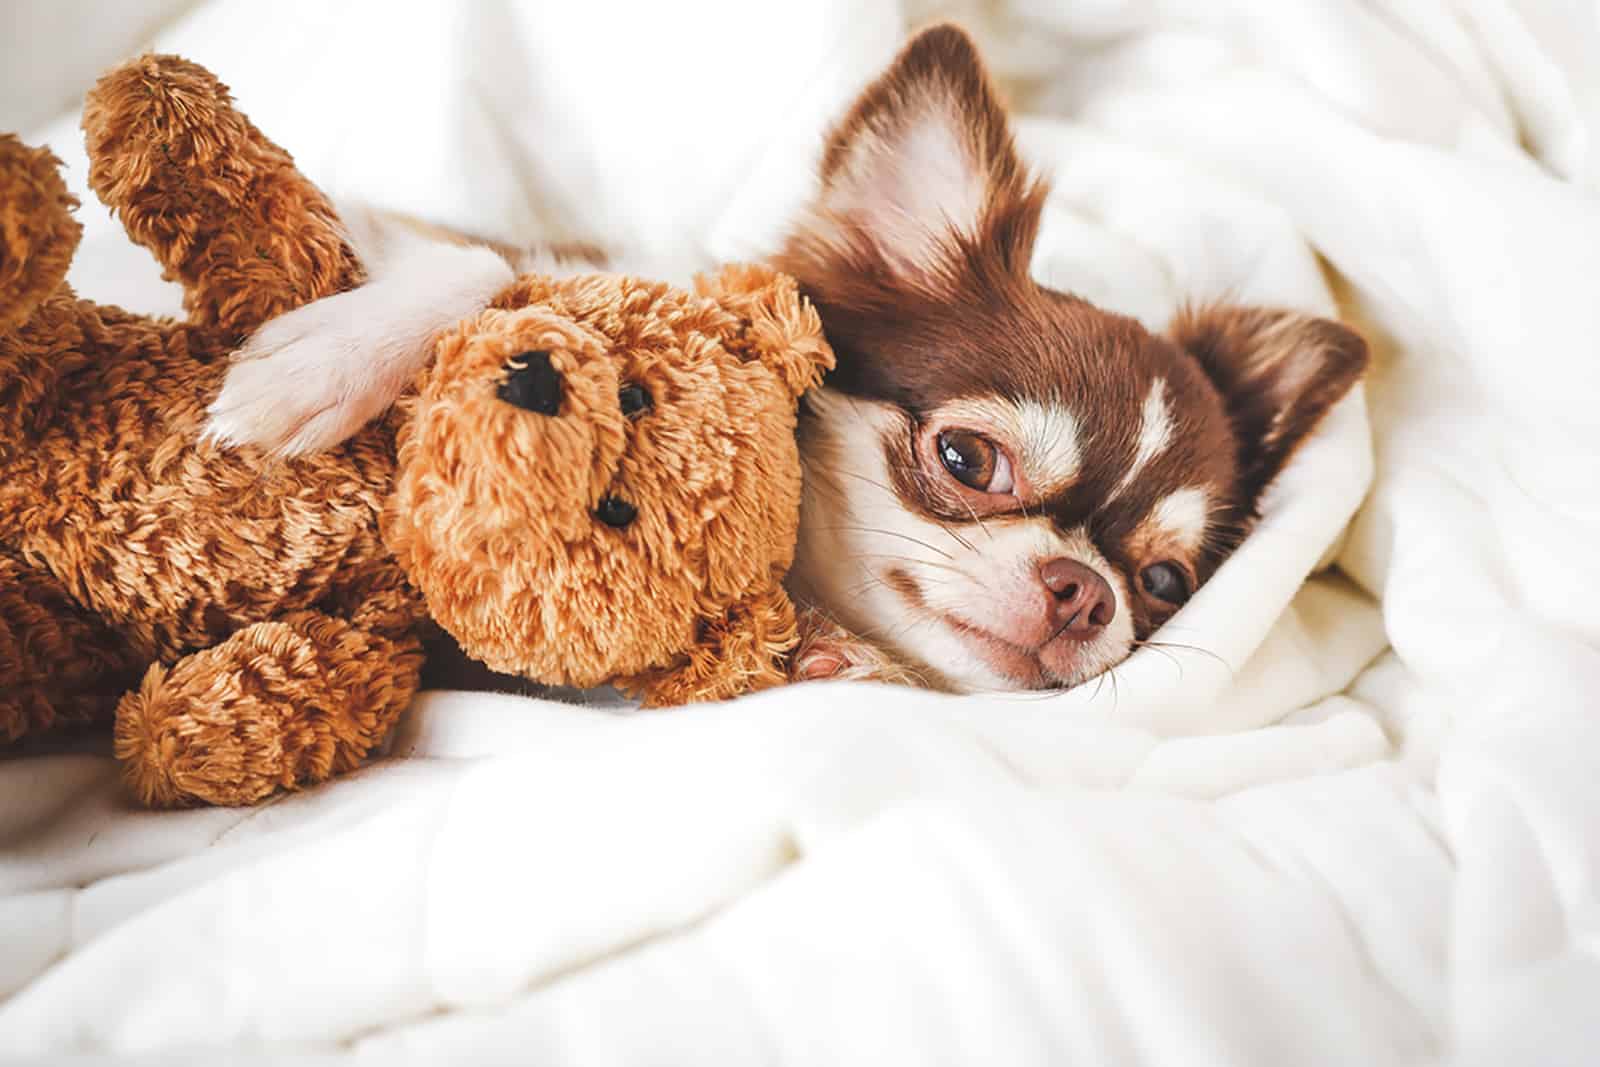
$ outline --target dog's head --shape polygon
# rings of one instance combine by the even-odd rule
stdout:
[[[1164,335],[1033,281],[1028,270],[1047,189],[1027,173],[1014,148],[1007,119],[969,38],[951,26],[923,31],[864,93],[832,134],[822,161],[820,192],[777,260],[814,300],[838,359],[838,370],[807,401],[801,429],[807,483],[795,577],[798,589],[863,636],[882,643],[955,688],[1048,688],[1074,685],[1117,664],[1183,605],[1243,537],[1261,493],[1324,414],[1361,377],[1367,354],[1362,338],[1335,322],[1265,309],[1214,307],[1182,312]]]

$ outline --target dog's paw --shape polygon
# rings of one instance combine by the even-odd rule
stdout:
[[[378,332],[383,326],[366,321],[361,312],[363,290],[350,291],[305,305],[265,324],[234,354],[221,390],[209,408],[205,437],[231,447],[252,445],[283,454],[297,454],[335,446],[391,404],[404,384],[404,375],[397,372]]]
[[[441,246],[425,248],[362,287],[314,301],[264,324],[234,354],[221,390],[209,408],[204,437],[230,447],[253,445],[286,456],[335,447],[388,408],[426,364],[436,335],[482,308],[513,276],[503,260],[487,249]]]
[[[827,680],[874,681],[920,687],[926,683],[917,673],[895,659],[878,646],[857,636],[813,609],[804,609],[799,614],[800,641],[790,658],[790,680],[794,682]]]

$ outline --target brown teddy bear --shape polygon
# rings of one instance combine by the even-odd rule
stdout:
[[[833,363],[817,318],[788,278],[760,268],[729,268],[691,292],[618,275],[520,279],[439,342],[433,364],[401,405],[334,452],[283,460],[198,439],[233,348],[267,318],[359,283],[363,273],[327,200],[231,104],[226,88],[204,69],[178,58],[145,56],[110,73],[89,94],[84,115],[92,189],[185,288],[188,321],[159,321],[75,298],[63,279],[80,232],[53,156],[0,136],[0,742],[115,714],[115,750],[138,797],[150,805],[241,804],[353,768],[386,733],[416,688],[430,618],[489,667],[563,685],[620,684],[655,705],[719,698],[784,681],[784,654],[796,642],[794,612],[781,587],[796,533],[801,478],[794,433],[796,399]]]

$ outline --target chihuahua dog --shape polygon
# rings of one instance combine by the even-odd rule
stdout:
[[[1163,334],[1032,280],[1029,266],[1048,186],[1028,172],[1015,148],[1006,115],[970,38],[945,24],[918,33],[830,133],[821,159],[819,189],[772,263],[797,278],[820,314],[839,366],[804,402],[800,429],[806,488],[791,591],[809,609],[795,676],[909,679],[954,691],[1069,688],[1113,668],[1178,610],[1247,533],[1262,492],[1333,404],[1362,376],[1368,355],[1361,337],[1338,323],[1287,311],[1217,305],[1183,310]],[[242,351],[212,412],[215,437],[292,451],[334,444],[389,404],[427,357],[429,336],[486,303],[512,275],[504,252],[409,233],[394,250],[365,255],[374,275],[365,287],[307,306],[267,325]]]

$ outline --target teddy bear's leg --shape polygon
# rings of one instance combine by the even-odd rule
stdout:
[[[148,806],[173,807],[195,804],[245,805],[278,791],[318,782],[353,768],[385,736],[417,688],[422,661],[420,643],[414,636],[387,637],[343,619],[310,610],[244,628],[214,647],[194,653],[171,666],[152,666],[137,689],[125,695],[116,711],[115,748],[132,791]]]
[[[756,592],[733,604],[720,618],[703,625],[698,643],[688,651],[688,662],[677,668],[652,673],[618,683],[622,688],[641,697],[646,708],[725,699],[781,684],[787,680],[786,657],[797,641],[794,608],[786,593],[776,585]]]
[[[48,574],[32,569],[0,553],[0,744],[60,726],[87,722],[109,715],[123,691],[137,679],[143,663],[119,636],[79,608],[61,584]]]
[[[131,239],[152,251],[171,277],[182,283],[191,322],[219,327],[239,340],[275,315],[360,283],[363,273],[329,200],[294,167],[291,156],[260,133],[233,105],[227,88],[203,67],[173,56],[144,55],[105,74],[87,95],[82,121],[90,163],[89,184],[102,201],[117,213]]]

